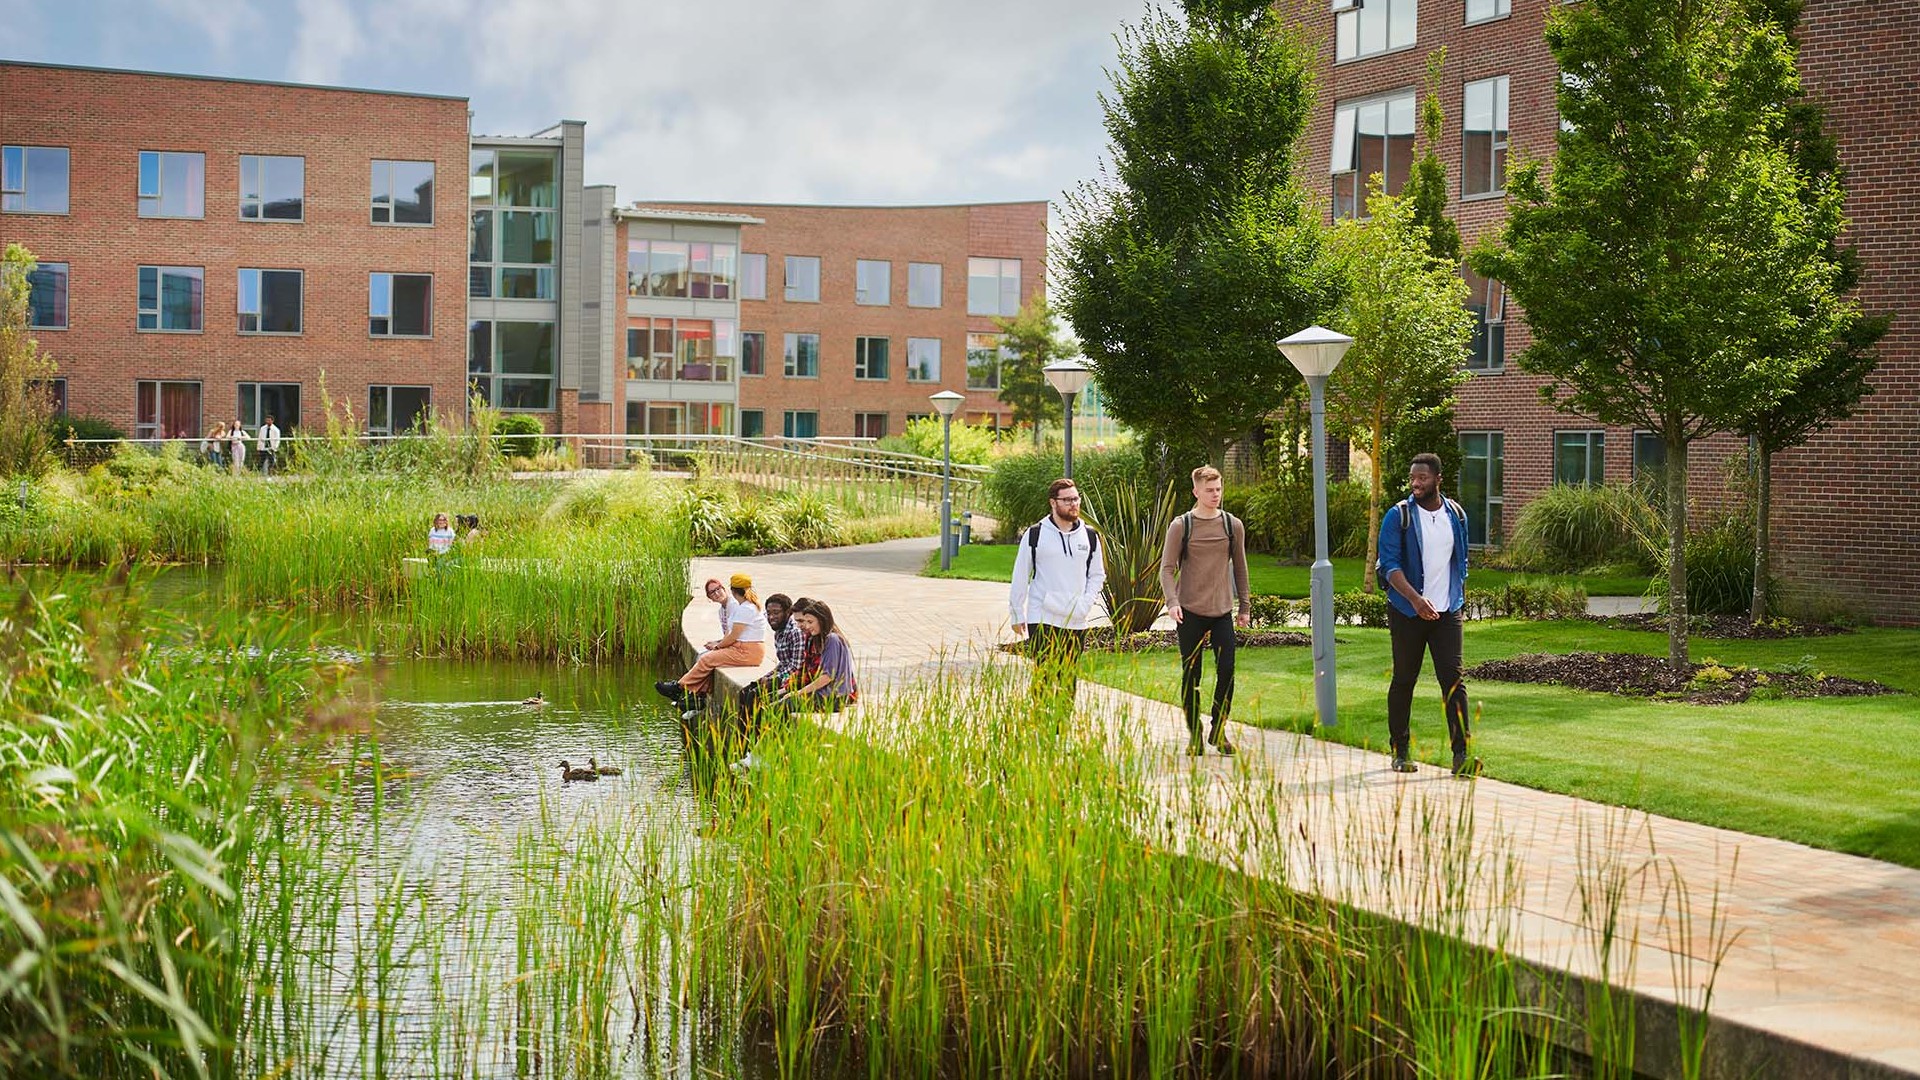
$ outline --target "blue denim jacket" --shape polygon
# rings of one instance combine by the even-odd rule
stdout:
[[[1383,517],[1378,543],[1380,578],[1389,579],[1393,570],[1401,570],[1416,593],[1424,591],[1424,565],[1420,544],[1420,531],[1417,521],[1410,520],[1404,531],[1400,522],[1409,514],[1412,501],[1411,496],[1390,508]],[[1468,549],[1467,524],[1464,510],[1452,500],[1443,496],[1443,503],[1453,524],[1454,544],[1448,611],[1455,611],[1463,608]],[[1416,614],[1411,604],[1396,590],[1387,588],[1387,601],[1404,615],[1412,616]]]

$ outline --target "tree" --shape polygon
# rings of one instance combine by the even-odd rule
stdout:
[[[1059,396],[1047,381],[1043,371],[1047,365],[1079,355],[1078,346],[1062,334],[1054,311],[1043,297],[1031,302],[1012,318],[997,320],[1001,336],[1000,399],[1010,406],[1013,423],[1030,425],[1035,445],[1039,444],[1042,423],[1062,414]]]
[[[1545,36],[1564,76],[1557,95],[1564,128],[1550,176],[1538,161],[1516,169],[1507,182],[1513,209],[1500,235],[1479,246],[1469,261],[1479,273],[1501,281],[1524,310],[1534,341],[1518,359],[1522,369],[1552,378],[1542,395],[1559,410],[1655,432],[1666,446],[1669,661],[1687,665],[1686,544],[1688,446],[1705,435],[1734,428],[1745,411],[1778,402],[1857,317],[1839,294],[1840,269],[1829,252],[1843,224],[1841,192],[1831,179],[1807,178],[1775,135],[1797,90],[1793,45],[1778,23],[1749,0],[1589,0],[1552,9]]]
[[[1333,315],[1333,326],[1355,339],[1328,383],[1329,426],[1368,448],[1374,498],[1369,500],[1367,566],[1376,560],[1387,443],[1399,426],[1428,419],[1431,412],[1450,413],[1456,387],[1468,379],[1464,366],[1474,320],[1464,305],[1467,289],[1454,263],[1433,257],[1426,229],[1415,221],[1412,201],[1384,195],[1375,176],[1366,219],[1341,221],[1330,240],[1331,260],[1343,276],[1346,298]],[[1367,574],[1364,588],[1373,589],[1373,576]],[[1432,402],[1424,407],[1411,407],[1414,402]]]
[[[1119,34],[1120,60],[1102,104],[1111,144],[1111,167],[1066,198],[1059,255],[1065,311],[1097,376],[1107,411],[1160,448],[1163,472],[1170,454],[1215,460],[1282,400],[1299,378],[1277,348],[1276,340],[1317,320],[1336,298],[1329,274],[1320,264],[1321,230],[1293,173],[1293,154],[1312,107],[1311,53],[1262,0],[1183,0],[1184,19],[1156,9]]]
[[[29,276],[37,264],[34,255],[20,244],[9,244],[0,258],[0,474],[38,476],[49,466],[52,446],[50,430],[51,402],[44,382],[54,374],[55,364],[43,353],[28,329],[31,287]]]

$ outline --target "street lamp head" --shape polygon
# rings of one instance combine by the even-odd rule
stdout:
[[[962,394],[949,390],[945,390],[931,395],[929,399],[939,414],[944,417],[952,417],[964,402],[965,398]]]
[[[1092,379],[1094,372],[1079,358],[1070,358],[1046,366],[1043,371],[1049,384],[1063,397],[1072,397],[1084,392]]]
[[[1283,353],[1302,375],[1310,378],[1330,376],[1355,339],[1315,324],[1282,340],[1278,344]]]

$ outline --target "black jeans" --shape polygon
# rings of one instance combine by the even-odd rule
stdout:
[[[1456,754],[1466,752],[1469,734],[1468,703],[1462,672],[1464,614],[1460,610],[1444,614],[1432,622],[1403,614],[1389,605],[1388,618],[1392,647],[1393,671],[1387,702],[1390,741],[1395,754],[1403,756],[1409,751],[1412,698],[1426,654],[1430,651],[1443,696],[1451,746]]]
[[[1199,730],[1199,686],[1201,679],[1201,650],[1203,643],[1210,644],[1215,659],[1216,679],[1213,699],[1212,726],[1215,731],[1226,723],[1231,709],[1234,686],[1236,636],[1232,613],[1209,617],[1186,611],[1176,629],[1182,665],[1182,702],[1189,731],[1197,734]]]
[[[1036,699],[1061,698],[1070,707],[1077,688],[1077,663],[1084,649],[1085,630],[1075,630],[1042,623],[1032,623],[1027,626],[1030,642],[1030,657],[1034,664],[1032,684]]]

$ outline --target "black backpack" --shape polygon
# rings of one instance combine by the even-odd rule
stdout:
[[[1043,522],[1033,524],[1027,531],[1026,540],[1029,552],[1030,582],[1037,574],[1037,551]],[[1089,549],[1085,571],[1090,573],[1093,561],[1099,550],[1099,534],[1083,522],[1081,526],[1087,530],[1089,541]]]
[[[1179,565],[1183,567],[1188,555],[1188,544],[1191,534],[1191,522],[1194,514],[1189,512],[1183,515],[1183,524],[1181,546],[1179,560]],[[1235,520],[1231,514],[1223,510],[1221,514],[1230,546],[1232,538]]]
[[[1410,525],[1410,516],[1406,511],[1406,506],[1412,502],[1411,498],[1396,503],[1394,509],[1399,511],[1400,529],[1401,559],[1404,564],[1406,557],[1406,541],[1407,531]],[[1376,556],[1375,569],[1376,582],[1383,591],[1391,589],[1387,576],[1381,569],[1379,560]],[[1464,511],[1451,499],[1443,495],[1443,507],[1451,514],[1464,518]]]

